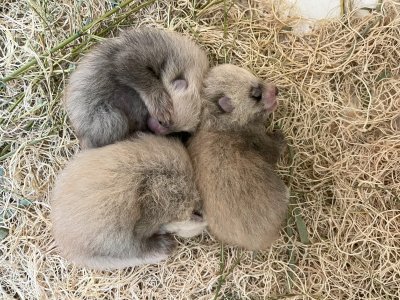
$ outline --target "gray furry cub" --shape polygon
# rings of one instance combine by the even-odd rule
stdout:
[[[206,54],[192,40],[173,32],[152,28],[140,28],[127,31],[119,37],[106,40],[85,56],[71,76],[65,93],[64,100],[67,113],[83,148],[90,148],[103,146],[124,139],[136,131],[151,131],[157,134],[167,134],[173,132],[193,132],[198,125],[201,106],[200,89],[209,65]]]

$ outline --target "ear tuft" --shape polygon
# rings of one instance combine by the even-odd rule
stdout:
[[[231,98],[224,96],[218,100],[218,103],[222,110],[223,110],[228,113],[232,112],[234,110],[234,106],[232,105]]]

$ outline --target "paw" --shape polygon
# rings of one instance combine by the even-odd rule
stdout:
[[[200,234],[204,231],[207,226],[207,222],[203,219],[201,221],[199,220],[190,220],[186,222],[185,226],[182,226],[176,233],[176,235],[181,237],[184,238],[188,238],[196,236]]]
[[[162,92],[152,95],[152,102],[151,100],[152,105],[148,108],[150,116],[156,120],[157,120],[160,125],[164,128],[169,129],[172,125],[172,121],[173,107],[172,100],[168,94],[164,90]]]
[[[195,236],[201,234],[204,229],[206,228],[207,224],[203,217],[193,213],[189,220],[181,221],[177,221],[168,223],[161,226],[159,233],[168,232],[168,233],[176,235],[180,237],[187,238]]]

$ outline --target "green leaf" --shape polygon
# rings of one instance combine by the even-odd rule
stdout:
[[[294,233],[291,227],[293,223],[293,218],[291,210],[290,212],[290,217],[287,219],[286,232],[289,238],[288,241],[287,254],[289,258],[288,265],[289,266],[287,282],[289,290],[291,290],[293,285],[294,285],[295,269],[296,264],[297,260],[296,258],[296,254],[293,250],[292,238],[294,235]]]
[[[33,204],[30,200],[23,198],[22,198],[18,200],[18,202],[17,206],[20,207],[28,207],[32,205]]]
[[[6,238],[9,234],[9,230],[8,228],[0,227],[0,241],[1,241]]]
[[[393,77],[392,76],[392,72],[391,74],[390,69],[388,72],[386,69],[384,70],[377,76],[376,81],[379,82],[384,79],[389,78]]]
[[[296,207],[295,210],[294,214],[295,216],[295,221],[298,233],[299,233],[300,239],[302,243],[307,245],[310,244],[308,233],[307,229],[306,224],[301,214],[300,208]]]

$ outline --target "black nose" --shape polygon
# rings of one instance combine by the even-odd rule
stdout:
[[[279,92],[278,88],[276,86],[275,88],[275,96],[278,96]]]
[[[253,87],[251,89],[251,98],[252,98],[258,102],[259,101],[262,99],[262,86],[258,85],[259,86]]]

